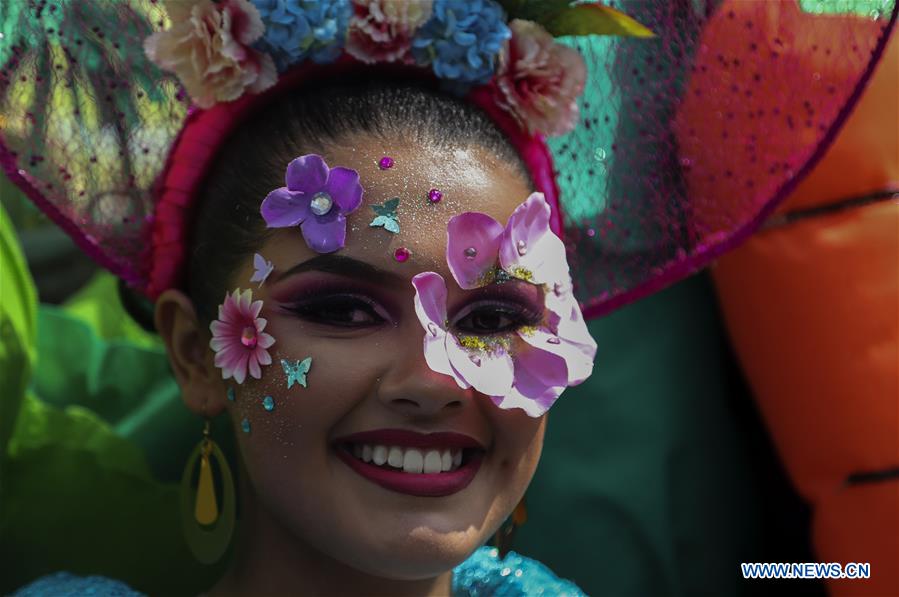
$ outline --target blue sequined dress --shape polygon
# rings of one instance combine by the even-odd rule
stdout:
[[[495,548],[481,547],[471,557],[454,569],[453,597],[481,597],[490,596],[503,597],[526,596],[579,597],[585,595],[577,586],[570,582],[559,578],[541,563],[512,552],[501,561]],[[63,572],[43,577],[18,590],[12,597],[58,597],[92,595],[108,597],[138,597],[144,594],[135,591],[122,582],[99,576],[81,577]]]

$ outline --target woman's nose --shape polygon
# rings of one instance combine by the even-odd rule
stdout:
[[[390,408],[409,416],[433,416],[460,410],[474,399],[474,389],[462,389],[452,377],[431,370],[424,357],[423,342],[424,332],[419,328],[413,339],[412,334],[404,335],[402,351],[397,353],[389,368],[382,377],[378,390],[378,398]]]

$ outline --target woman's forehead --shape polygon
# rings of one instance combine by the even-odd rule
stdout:
[[[413,275],[424,270],[446,272],[446,229],[449,219],[464,212],[475,211],[485,213],[504,225],[512,212],[533,190],[513,165],[505,163],[478,146],[441,148],[397,141],[389,143],[364,137],[325,151],[323,156],[329,167],[345,167],[358,171],[364,192],[362,205],[347,216],[346,244],[338,254],[369,262],[398,273]],[[287,229],[298,251],[295,263],[318,256],[307,247],[297,229]],[[381,224],[371,225],[382,214],[394,214],[399,230],[396,234]],[[397,249],[406,249],[411,256],[401,263],[395,256]],[[385,156],[392,159],[392,167],[382,169],[380,162]],[[428,194],[434,188],[440,193],[440,201],[432,201]]]

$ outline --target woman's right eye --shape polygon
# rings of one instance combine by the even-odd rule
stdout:
[[[311,322],[342,327],[363,327],[380,324],[386,321],[385,317],[379,314],[374,304],[360,298],[352,296],[332,296],[324,298],[305,301],[285,307],[291,312],[303,319]]]

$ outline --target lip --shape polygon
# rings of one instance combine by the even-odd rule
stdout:
[[[402,429],[381,429],[356,433],[336,439],[336,444],[351,443],[391,446],[425,449],[454,448],[461,449],[472,448],[486,451],[485,446],[472,437],[463,434],[452,432],[438,432],[426,434]]]
[[[479,452],[472,454],[463,465],[454,471],[438,473],[407,473],[388,469],[367,463],[354,457],[343,446],[337,446],[336,450],[338,457],[342,460],[353,470],[363,477],[386,489],[400,493],[422,497],[441,497],[451,495],[462,490],[470,484],[480,467],[483,457],[483,453]]]
[[[466,488],[475,477],[482,463],[485,450],[479,442],[466,435],[447,432],[424,434],[403,430],[386,429],[358,433],[340,438],[335,443],[334,448],[339,458],[362,477],[386,489],[400,493],[422,497],[442,497],[454,494]],[[346,444],[358,444],[363,443],[424,449],[433,448],[444,448],[467,449],[465,461],[459,468],[453,471],[437,473],[407,473],[382,467],[365,462],[353,456],[347,449]]]

